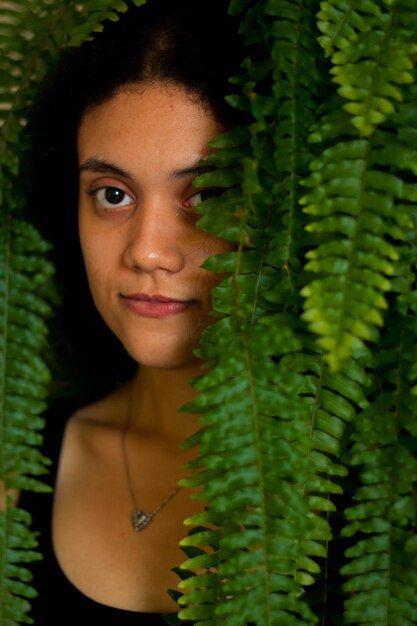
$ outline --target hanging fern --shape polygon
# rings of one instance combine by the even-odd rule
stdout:
[[[386,148],[385,135],[378,139],[376,130],[393,116],[405,94],[400,87],[413,82],[413,56],[417,49],[415,39],[416,12],[408,2],[367,2],[349,3],[335,1],[325,2],[318,16],[318,26],[327,35],[319,39],[327,55],[331,54],[331,80],[340,86],[331,102],[331,109],[316,126],[310,137],[310,142],[319,142],[323,146],[321,154],[310,166],[312,173],[301,184],[312,189],[301,200],[305,212],[315,217],[306,227],[308,232],[324,234],[329,239],[308,253],[305,269],[319,275],[303,289],[302,294],[306,297],[304,317],[312,331],[319,334],[319,345],[325,349],[330,366],[336,370],[343,360],[363,348],[364,342],[377,341],[387,305],[386,293],[391,290],[391,281],[399,255],[398,248],[411,224],[409,214],[402,201],[416,201],[416,191],[413,184],[408,184],[406,172],[392,172],[389,167],[397,169],[397,159],[402,147],[394,133],[389,134],[389,153]],[[381,149],[385,157],[382,162],[379,157]]]
[[[349,464],[359,462],[355,447],[346,455],[345,431],[355,429],[379,395],[373,377],[368,341],[377,342],[388,302],[385,293],[394,289],[400,251],[413,223],[408,204],[416,193],[407,176],[413,151],[392,133],[401,123],[395,116],[403,97],[395,86],[412,82],[412,17],[403,7],[390,6],[385,20],[380,7],[370,3],[336,7],[323,2],[317,16],[319,29],[330,34],[330,23],[338,16],[331,38],[316,37],[324,49],[323,64],[312,42],[314,3],[288,2],[257,2],[242,20],[242,31],[256,50],[244,63],[249,77],[238,79],[247,98],[235,99],[234,104],[250,110],[255,118],[239,154],[241,196],[228,192],[220,202],[229,210],[227,231],[219,224],[215,201],[204,205],[202,227],[239,244],[238,252],[206,264],[209,269],[234,272],[214,293],[214,310],[226,317],[203,335],[203,354],[210,364],[210,372],[194,384],[203,394],[189,409],[202,414],[203,430],[189,444],[199,444],[198,475],[186,484],[202,486],[201,497],[208,505],[204,514],[187,520],[191,524],[209,524],[216,529],[193,529],[182,544],[189,558],[178,571],[185,594],[177,600],[186,607],[178,617],[199,624],[253,624],[338,623],[338,614],[345,603],[347,623],[374,623],[372,614],[379,614],[383,592],[393,603],[384,623],[394,616],[398,603],[388,584],[371,597],[356,593],[361,588],[357,578],[340,589],[332,588],[332,570],[328,562],[329,542],[353,535],[352,525],[340,531],[340,518],[351,519],[357,509],[349,506],[345,514],[342,499],[337,512],[333,495],[343,495],[343,478],[349,478]],[[342,87],[334,94],[322,75],[333,45],[342,51],[332,55],[327,70]],[[413,615],[412,583],[415,574],[409,572],[408,603],[402,614]],[[409,496],[396,507],[416,505],[411,495],[416,476],[411,474],[408,483]],[[239,237],[230,226],[233,217],[240,219]],[[355,571],[356,562],[340,570],[346,576]],[[220,185],[222,180],[212,175],[204,182]],[[225,153],[237,145],[225,141],[221,146]],[[386,129],[388,115],[394,116],[393,129]],[[316,221],[304,219],[300,206]],[[354,545],[347,550],[348,558],[356,554]],[[320,334],[318,346],[309,334]],[[305,251],[308,264],[299,268]],[[314,188],[306,197],[302,187]],[[356,105],[342,103],[348,96]],[[394,173],[395,158],[402,162]],[[395,100],[391,107],[382,96]],[[367,56],[375,56],[371,69]]]
[[[416,381],[415,357],[416,335],[415,317],[417,312],[415,300],[416,265],[416,215],[412,204],[403,204],[398,210],[405,212],[411,223],[400,250],[401,254],[392,283],[394,295],[389,323],[373,356],[374,375],[379,393],[373,396],[373,402],[357,419],[352,436],[351,464],[358,468],[359,484],[351,506],[346,512],[348,524],[343,531],[344,536],[353,537],[357,540],[346,552],[349,561],[341,571],[348,578],[344,589],[353,596],[346,602],[346,622],[364,624],[395,623],[414,624],[417,616],[416,579],[417,548],[415,540],[417,501],[415,487],[417,482],[415,385]],[[413,83],[392,121],[391,135],[395,127],[405,155],[416,146],[413,139],[416,117],[414,104],[417,91]],[[390,135],[385,130],[386,147],[382,148],[381,138],[377,138],[382,156],[378,162],[386,164]],[[396,168],[403,176],[410,168],[400,159]],[[409,185],[413,179],[408,175]],[[416,168],[411,162],[410,169]]]
[[[209,269],[234,273],[214,291],[214,308],[224,318],[204,333],[202,353],[210,365],[210,372],[194,384],[202,392],[197,401],[185,408],[202,414],[203,429],[189,444],[199,444],[200,457],[192,468],[200,471],[185,484],[202,486],[200,496],[207,505],[206,513],[188,520],[190,524],[220,525],[217,530],[192,531],[182,544],[186,553],[192,547],[189,559],[181,566],[187,573],[181,585],[187,592],[177,600],[186,606],[178,618],[200,624],[219,622],[223,624],[277,624],[316,623],[316,618],[304,589],[314,583],[332,535],[327,513],[334,509],[328,495],[342,490],[332,478],[348,473],[338,461],[340,442],[347,423],[366,402],[360,383],[368,383],[363,370],[353,363],[345,374],[332,375],[299,316],[302,303],[300,288],[305,280],[299,258],[307,245],[302,214],[298,208],[301,181],[313,156],[306,140],[316,109],[314,99],[321,87],[312,16],[313,2],[258,2],[245,16],[241,25],[250,49],[256,50],[244,63],[247,74],[237,79],[246,97],[232,102],[252,112],[254,121],[245,133],[235,133],[214,144],[224,152],[212,162],[223,168],[238,155],[240,165],[232,167],[233,174],[216,173],[201,177],[201,184],[229,185],[239,181],[243,194],[230,190],[221,198],[203,203],[201,227],[230,240],[239,250],[205,264]],[[230,210],[219,224],[217,206]],[[205,568],[205,574],[198,576],[189,571]],[[210,554],[202,548],[209,544]]]
[[[7,490],[14,492],[26,489],[41,491],[47,489],[36,477],[46,473],[48,461],[37,449],[42,441],[40,433],[45,421],[39,416],[46,407],[45,402],[49,373],[40,356],[47,343],[47,327],[44,321],[50,312],[48,293],[45,287],[50,281],[52,267],[45,259],[46,246],[36,233],[27,223],[11,218],[2,221],[0,233],[2,278],[0,295],[2,363],[1,379],[2,383],[1,472]],[[11,495],[9,504],[0,518],[2,544],[1,557],[1,587],[0,620],[3,624],[27,620],[23,618],[30,605],[23,599],[33,597],[33,589],[27,584],[30,579],[22,563],[37,559],[35,533],[29,530],[30,517],[23,511],[13,506]]]

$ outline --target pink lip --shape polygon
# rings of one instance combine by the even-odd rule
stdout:
[[[157,294],[153,295],[139,293],[125,295],[121,293],[121,299],[127,308],[138,315],[150,318],[160,318],[181,313],[187,310],[196,301],[192,300],[177,300]]]

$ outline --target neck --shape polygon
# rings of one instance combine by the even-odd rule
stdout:
[[[192,367],[172,370],[151,368],[140,366],[132,381],[132,418],[131,427],[136,427],[177,440],[182,440],[195,432],[198,428],[198,415],[178,412],[179,408],[194,399],[198,392],[191,386],[190,381],[192,377],[204,374],[199,362]]]

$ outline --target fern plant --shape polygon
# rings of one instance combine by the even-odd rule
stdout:
[[[232,105],[251,114],[252,123],[220,136],[213,144],[219,149],[209,158],[216,169],[201,176],[200,184],[225,188],[224,194],[201,203],[198,227],[231,241],[233,251],[210,258],[205,267],[227,276],[213,291],[213,310],[219,319],[202,334],[201,353],[207,363],[207,373],[192,382],[200,394],[182,410],[200,414],[201,430],[183,445],[199,447],[199,456],[189,467],[195,470],[185,484],[200,487],[197,493],[206,505],[204,512],[186,521],[192,527],[181,542],[185,560],[176,567],[181,592],[172,592],[179,605],[178,616],[167,621],[178,625],[267,626],[304,624],[393,626],[417,624],[416,535],[417,430],[416,299],[416,202],[417,122],[415,71],[417,9],[414,0],[230,0],[229,11],[239,16],[247,53],[240,75],[232,78],[241,94],[230,99]],[[128,6],[116,0],[56,1],[26,0],[0,4],[1,39],[1,222],[2,410],[0,416],[0,466],[8,488],[40,490],[48,462],[40,452],[44,423],[41,415],[48,400],[48,369],[42,356],[49,347],[45,324],[56,298],[47,246],[25,216],[25,189],[21,182],[30,143],[25,136],[25,122],[40,84],[67,45],[77,45]],[[39,557],[28,513],[10,505],[1,519],[0,623],[30,623],[30,598],[36,591],[36,581],[30,581],[23,562]]]
[[[397,313],[397,297],[408,320],[406,328],[414,327],[413,310],[405,304],[414,288],[414,268],[402,259],[412,257],[415,189],[411,124],[414,116],[415,9],[408,2],[268,2],[256,2],[241,19],[249,50],[239,106],[249,109],[255,118],[239,156],[241,197],[231,205],[231,214],[239,206],[240,246],[233,265],[214,260],[210,269],[232,269],[230,295],[222,284],[215,309],[229,318],[207,332],[202,342],[213,362],[213,370],[195,385],[204,392],[194,408],[204,412],[198,475],[203,484],[202,499],[208,503],[206,515],[188,521],[220,524],[210,542],[210,532],[192,533],[183,543],[185,551],[210,545],[210,556],[192,553],[183,566],[185,572],[182,619],[194,619],[196,624],[261,624],[330,623],[378,624],[415,623],[414,531],[415,527],[415,430],[410,393],[410,357],[397,354],[415,348],[414,336],[404,334],[405,319]],[[228,234],[215,226],[216,214],[208,204],[204,213],[208,224],[222,237]],[[191,572],[206,566],[210,576],[202,579]],[[390,314],[387,338],[380,330]],[[232,395],[215,394],[224,385]],[[288,391],[291,409],[281,401]],[[339,588],[332,586],[334,574],[339,575]],[[234,349],[226,345],[226,327]],[[234,10],[244,10],[243,4],[231,3]]]

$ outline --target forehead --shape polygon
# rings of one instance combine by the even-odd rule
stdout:
[[[178,167],[178,161],[182,159],[186,161],[198,159],[208,153],[208,142],[223,130],[209,109],[204,107],[199,97],[178,86],[162,84],[152,84],[132,88],[116,94],[104,103],[88,110],[82,117],[77,136],[77,149],[80,162],[91,157],[105,158],[122,163],[135,163],[139,157],[143,163],[144,158],[161,168]]]

